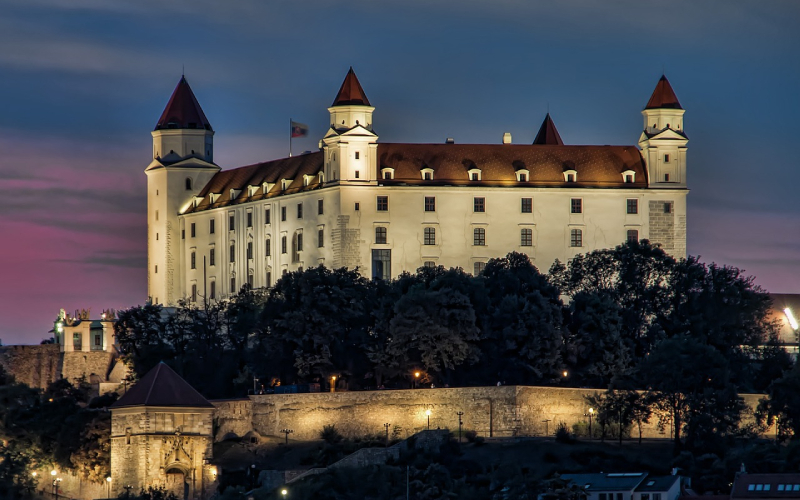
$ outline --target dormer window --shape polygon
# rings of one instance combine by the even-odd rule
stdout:
[[[627,184],[631,184],[635,182],[635,171],[631,170],[627,170],[623,172],[622,171],[623,182]]]
[[[256,194],[258,187],[256,186],[248,186],[248,197],[252,197]]]
[[[230,189],[230,200],[232,201],[236,199],[241,191],[242,190]]]
[[[516,173],[517,181],[520,182],[527,182],[529,178],[529,171],[526,169],[520,169],[515,172]]]
[[[482,173],[480,169],[475,168],[473,169],[468,170],[469,178],[472,181],[480,181],[482,178]]]
[[[577,178],[577,172],[574,170],[567,170],[563,172],[565,182],[572,183],[576,182]]]
[[[321,170],[318,174],[318,182],[320,185],[324,184],[324,172],[322,171]]]
[[[428,181],[433,180],[434,176],[434,170],[430,168],[422,168],[421,171],[422,179]]]
[[[303,186],[306,187],[310,185],[311,180],[314,176],[306,174],[306,175],[303,176]]]
[[[281,182],[281,188],[283,191],[287,190],[293,181],[292,179],[282,179]]]
[[[211,204],[216,203],[220,196],[220,194],[210,193],[209,196]]]
[[[185,189],[188,190],[192,190],[192,182],[191,178],[186,178],[185,181]]]
[[[263,182],[261,188],[262,186],[262,191],[265,196],[270,190],[271,190],[274,185],[267,182]]]
[[[382,170],[381,168],[382,178],[385,180],[393,180],[394,178],[394,169],[392,168],[383,168]]]

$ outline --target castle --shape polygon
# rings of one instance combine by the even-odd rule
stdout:
[[[649,239],[677,257],[686,256],[686,142],[682,108],[666,77],[662,76],[642,113],[644,126],[637,145],[611,146],[565,145],[548,113],[532,145],[517,145],[507,133],[498,144],[457,144],[450,139],[440,144],[379,143],[371,104],[351,67],[330,108],[330,127],[319,143],[319,151],[223,171],[213,160],[213,129],[184,76],[179,81],[153,132],[152,161],[145,170],[148,184],[148,295],[153,302],[173,306],[180,300],[220,299],[237,292],[241,286],[269,287],[285,272],[317,266],[357,268],[368,277],[386,279],[422,266],[460,267],[478,274],[489,259],[515,251],[525,253],[543,271],[557,259],[564,262],[578,254],[615,246],[627,240]]]

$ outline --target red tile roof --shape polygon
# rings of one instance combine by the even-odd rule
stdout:
[[[332,106],[347,105],[360,105],[371,106],[356,76],[352,67],[351,66],[332,105]]]
[[[662,75],[645,109],[657,109],[661,108],[682,109],[677,97],[665,75]]]
[[[203,408],[213,408],[212,404],[167,365],[161,362],[150,371],[118,400],[112,404],[110,408],[117,408],[137,406],[157,406]]]
[[[563,171],[576,170],[577,180],[572,187],[617,188],[647,188],[647,173],[641,154],[635,146],[584,146],[538,145],[420,144],[380,143],[377,149],[379,183],[386,185],[428,185],[565,187]],[[323,168],[323,152],[317,152],[218,172],[198,195],[203,200],[189,213],[254,201],[281,195],[321,188],[317,175]],[[481,181],[469,181],[468,171],[474,168],[482,169]],[[434,180],[424,182],[420,170],[428,167],[434,170]],[[517,181],[516,171],[521,169],[529,170],[528,182],[522,183]],[[635,171],[635,183],[623,184],[623,171]],[[394,179],[382,180],[381,168],[394,168]],[[291,179],[292,183],[283,191],[281,184],[282,179]],[[263,192],[262,183],[274,184],[267,193]],[[308,187],[303,185],[303,175],[311,176]],[[247,191],[247,186],[259,186],[252,195]],[[213,204],[210,198],[211,193],[220,195]],[[236,190],[234,199],[230,198],[231,189]]]
[[[182,76],[175,89],[154,130],[171,129],[200,129],[213,130],[189,85],[184,76]]]
[[[563,145],[563,142],[553,122],[549,113],[548,112],[533,142],[534,145]]]

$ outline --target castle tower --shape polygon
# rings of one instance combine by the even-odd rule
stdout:
[[[115,495],[122,493],[125,486],[132,486],[134,492],[143,487],[163,487],[174,493],[182,500],[208,498],[215,487],[217,468],[209,463],[212,456],[214,406],[164,363],[160,363],[111,406],[111,484]]]
[[[666,77],[662,75],[651,97],[642,113],[644,120],[644,129],[640,137],[639,142],[648,170],[649,186],[656,188],[686,188],[686,157],[688,138],[684,131],[683,124],[683,116],[685,112]]]
[[[181,285],[182,254],[180,240],[185,234],[178,217],[179,213],[187,209],[206,184],[220,169],[213,161],[213,130],[185,77],[181,77],[152,134],[153,140],[152,161],[145,171],[148,181],[148,295],[151,301],[169,306],[175,305],[184,295]]]
[[[331,126],[328,132],[323,139],[325,156],[325,181],[358,184],[375,184],[377,180],[377,144],[378,136],[373,132],[372,117],[375,108],[371,106],[351,66],[332,105],[329,109]]]
[[[564,145],[564,144],[560,136],[549,113],[547,113],[545,118],[532,144],[535,145]]]

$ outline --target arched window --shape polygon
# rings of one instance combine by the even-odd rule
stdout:
[[[191,178],[186,178],[185,183],[185,189],[188,190],[192,190],[192,182]]]

